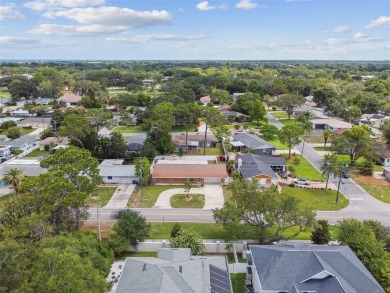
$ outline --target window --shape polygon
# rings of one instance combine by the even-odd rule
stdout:
[[[108,176],[108,179],[112,179],[112,176]]]

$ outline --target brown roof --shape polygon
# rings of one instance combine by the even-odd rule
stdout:
[[[55,144],[57,144],[68,145],[69,141],[67,137],[47,137],[47,138],[39,142],[39,145],[48,145],[53,142]]]
[[[224,112],[229,112],[230,110],[230,105],[226,104],[223,105],[217,108],[219,110],[217,111]]]
[[[205,96],[200,98],[200,102],[205,103],[209,103],[211,100],[210,96]]]
[[[380,152],[379,151],[379,156],[382,158],[390,158],[390,144],[388,144],[384,147],[386,148]]]
[[[82,97],[78,95],[76,95],[72,93],[67,93],[57,99],[57,101],[62,102],[77,103],[81,101]]]
[[[155,178],[219,178],[223,179],[228,177],[225,164],[158,164],[158,163],[154,165],[152,177]]]

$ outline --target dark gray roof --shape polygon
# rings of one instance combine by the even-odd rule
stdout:
[[[230,279],[229,272],[225,270],[223,270],[215,266],[211,265],[209,266],[210,272],[210,282],[211,292],[214,293],[228,293],[232,292],[231,280]]]
[[[348,246],[333,246],[303,245],[299,245],[257,246],[251,246],[251,251],[256,269],[261,285],[264,290],[271,290],[287,292],[302,292],[341,293],[351,292],[362,293],[368,292],[373,293],[383,293],[385,292],[369,272],[354,254]]]
[[[234,111],[228,111],[226,112],[221,112],[221,114],[228,117],[230,116],[241,117],[241,116],[245,117],[249,117],[250,116]]]
[[[236,141],[240,141],[242,143],[248,148],[254,149],[265,148],[276,148],[275,146],[268,142],[255,135],[244,132],[238,132],[233,135],[233,139]]]
[[[248,179],[260,174],[264,174],[276,179],[277,177],[275,173],[271,167],[283,166],[287,165],[286,161],[283,157],[261,156],[249,153],[237,157],[241,159],[242,163],[240,171],[244,179]]]

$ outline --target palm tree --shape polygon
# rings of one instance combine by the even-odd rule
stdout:
[[[304,121],[306,122],[302,123],[302,127],[308,139],[309,142],[310,140],[310,136],[313,129],[313,127],[310,121]]]
[[[328,140],[331,136],[332,135],[332,131],[328,129],[324,129],[323,133],[324,143],[324,148],[326,148],[326,145]]]
[[[17,194],[19,191],[20,184],[24,176],[23,171],[19,169],[15,168],[11,168],[8,172],[6,172],[2,179],[4,181],[11,185]]]
[[[313,116],[313,114],[309,111],[305,111],[296,118],[297,121],[304,123],[308,122]]]

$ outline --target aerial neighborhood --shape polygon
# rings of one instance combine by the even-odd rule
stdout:
[[[2,62],[0,66],[1,115],[0,120],[0,292],[82,292],[213,293],[258,292],[377,293],[390,292],[390,63],[346,62],[333,63],[260,61],[212,62],[71,61],[27,62]]]

